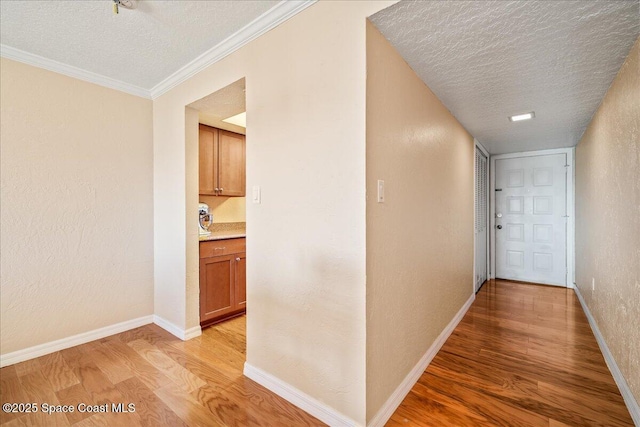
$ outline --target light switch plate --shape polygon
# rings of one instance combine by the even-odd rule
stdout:
[[[255,204],[260,204],[261,202],[261,190],[260,186],[253,186],[252,193],[252,202]]]
[[[377,183],[377,202],[380,203],[384,203],[385,199],[384,181],[382,180],[378,180]]]

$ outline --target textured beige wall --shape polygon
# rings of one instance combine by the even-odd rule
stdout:
[[[639,60],[640,38],[635,44],[592,120],[576,149],[576,283],[598,325],[603,336],[637,401],[640,401],[640,64]],[[592,278],[595,279],[595,290],[592,292]]]
[[[147,100],[6,59],[1,59],[1,134],[0,138],[1,176],[0,240],[1,262],[1,347],[4,354],[147,315],[153,314],[153,225],[152,102]]]
[[[372,24],[367,23],[366,168],[367,196],[366,244],[367,308],[367,420],[372,418],[472,294],[473,278],[474,140],[417,76]],[[385,180],[385,203],[377,203],[377,179]]]
[[[214,223],[246,222],[246,197],[224,197],[206,196],[200,195],[199,200],[203,203],[207,203],[210,207],[214,216]]]
[[[193,263],[184,241],[193,238],[191,228],[185,228],[189,196],[197,193],[197,181],[192,180],[185,166],[190,164],[185,133],[185,106],[238,80],[246,77],[247,131],[247,187],[262,186],[262,204],[247,204],[247,362],[287,383],[363,425],[365,420],[365,177],[366,17],[393,3],[380,1],[352,2],[319,2],[154,100],[155,312],[183,329],[193,327],[193,316],[187,313],[192,293],[198,291],[187,274]]]

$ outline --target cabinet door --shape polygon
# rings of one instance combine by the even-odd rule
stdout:
[[[228,255],[209,258],[204,258],[200,260],[200,321],[202,322],[223,316],[231,312],[237,308],[235,305],[235,261],[236,255]]]
[[[235,254],[235,281],[236,303],[237,308],[246,308],[246,253]]]
[[[218,130],[200,124],[199,129],[199,194],[208,195],[216,195],[215,191],[218,168],[216,161],[218,153]]]
[[[222,190],[217,194],[225,196],[245,196],[245,139],[244,135],[234,133],[222,130],[219,130],[218,168],[218,187]]]

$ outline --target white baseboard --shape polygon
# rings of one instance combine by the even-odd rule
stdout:
[[[153,323],[157,325],[184,341],[194,338],[201,335],[201,327],[199,326],[193,327],[186,330],[179,327],[165,319],[157,315],[153,315]]]
[[[581,294],[579,288],[575,285],[574,290],[578,298],[596,339],[602,353],[609,369],[618,387],[635,425],[640,427],[640,406],[633,395],[613,356],[606,343],[603,336],[600,331],[595,320]]]
[[[0,367],[4,367],[72,347],[132,329],[149,324],[153,322],[153,316],[149,315],[86,332],[24,349],[9,353],[0,355]]]
[[[332,427],[353,427],[358,424],[353,420],[296,388],[291,385],[268,373],[245,362],[244,369],[244,375],[254,381],[325,423]]]
[[[201,335],[202,334],[202,330],[200,326],[196,326],[188,329],[185,331],[185,335],[184,340],[188,340],[196,337]]]
[[[437,353],[444,344],[455,328],[462,319],[475,299],[475,293],[472,294],[462,307],[437,338],[418,362],[383,405],[376,414],[369,422],[366,426],[373,427],[384,426],[389,419],[419,379]]]

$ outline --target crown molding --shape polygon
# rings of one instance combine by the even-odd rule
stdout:
[[[263,14],[215,46],[184,66],[150,90],[95,73],[2,44],[0,44],[0,56],[40,68],[45,69],[85,81],[147,99],[155,99],[212,64],[222,59],[256,38],[274,28],[283,22],[315,3],[318,0],[291,0],[280,2]]]
[[[315,3],[318,0],[293,0],[291,1],[282,1],[257,18],[212,48],[202,54],[151,89],[151,97],[155,99],[214,63],[222,59],[256,38],[274,28],[283,22]]]
[[[88,71],[34,54],[12,47],[0,43],[0,56],[9,59],[58,73],[102,86],[120,91],[143,98],[151,99],[151,95],[149,90],[117,80],[103,75]]]

